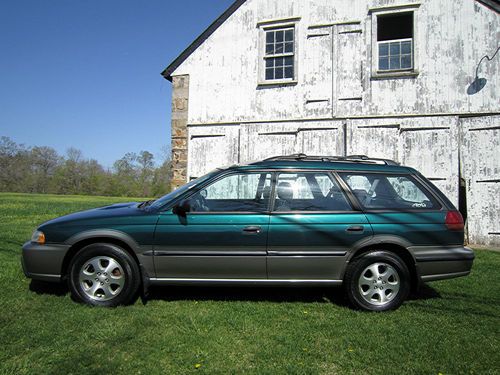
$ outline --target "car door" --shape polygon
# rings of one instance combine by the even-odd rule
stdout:
[[[204,279],[266,279],[266,251],[269,220],[269,195],[271,180],[271,174],[267,172],[257,172],[253,173],[237,172],[222,175],[197,192],[186,198],[188,210],[185,214],[177,214],[170,210],[160,214],[155,234],[154,256],[157,278]]]
[[[332,174],[326,171],[300,171],[296,172],[279,172],[276,179],[273,209],[270,221],[268,244],[268,275],[270,279],[309,280],[340,282],[349,251],[356,243],[372,236],[372,229],[363,213],[354,210]]]

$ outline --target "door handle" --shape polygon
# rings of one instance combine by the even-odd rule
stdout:
[[[261,232],[261,227],[259,226],[248,226],[243,229],[243,234],[257,234]]]
[[[364,231],[364,227],[362,226],[351,226],[346,229],[347,232],[362,232]]]

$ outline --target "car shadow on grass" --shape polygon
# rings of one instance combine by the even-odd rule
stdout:
[[[335,288],[292,287],[204,287],[178,286],[180,287],[152,287],[146,299],[142,299],[144,304],[149,300],[178,301],[185,300],[208,301],[223,301],[284,302],[325,303],[330,303],[341,306],[348,306],[349,304],[344,294],[343,289],[339,287]],[[408,300],[426,300],[442,297],[435,289],[425,284],[420,287],[418,291],[411,294]]]
[[[65,296],[69,291],[67,285],[64,283],[53,283],[36,280],[31,280],[29,286],[29,290],[37,294],[42,295],[46,294],[56,296]]]
[[[149,292],[147,300],[180,301],[184,300],[203,301],[240,301],[263,302],[295,302],[318,303],[338,303],[342,302],[343,298],[341,289],[314,288],[307,288],[295,287],[291,288],[279,287],[206,287],[181,286],[173,287],[152,287]]]
[[[217,287],[172,286],[168,287],[150,287],[147,297],[142,295],[141,299],[144,305],[153,300],[170,301],[239,301],[284,303],[291,302],[316,303],[329,303],[344,307],[349,305],[342,288],[298,287]],[[66,283],[51,283],[32,279],[29,286],[30,291],[40,295],[65,296],[69,291]],[[440,294],[430,286],[423,284],[418,291],[411,294],[408,300],[414,301],[441,298]]]
[[[427,300],[431,299],[442,298],[439,292],[427,284],[422,284],[418,289],[418,290],[412,292],[408,298],[407,300],[412,300],[410,301],[419,300]]]

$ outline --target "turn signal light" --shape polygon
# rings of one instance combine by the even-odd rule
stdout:
[[[446,227],[450,230],[459,231],[463,231],[464,229],[464,221],[462,216],[460,212],[458,211],[448,211],[445,219],[445,223]]]
[[[31,241],[31,242],[41,244],[41,245],[45,244],[45,240],[46,241],[44,233],[40,231],[35,231],[32,236]]]

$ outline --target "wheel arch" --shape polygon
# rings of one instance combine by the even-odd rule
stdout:
[[[111,230],[113,231],[100,230],[98,231],[83,232],[70,238],[66,243],[70,245],[70,246],[63,260],[61,271],[61,275],[64,280],[68,274],[68,269],[72,259],[77,253],[80,250],[86,246],[96,243],[104,243],[118,246],[128,253],[134,260],[142,273],[142,268],[136,252],[138,246],[136,242],[126,234],[122,232]]]
[[[412,245],[403,239],[390,237],[374,237],[368,242],[362,244],[355,248],[349,256],[343,275],[344,277],[348,264],[353,260],[371,251],[386,251],[394,254],[400,257],[407,267],[410,273],[411,281],[411,287],[413,291],[417,289],[420,283],[420,279],[417,266],[416,261],[408,248]]]

